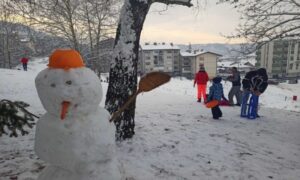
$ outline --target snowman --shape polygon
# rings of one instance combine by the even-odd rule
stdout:
[[[43,106],[47,112],[39,120],[36,125],[35,146],[35,151],[39,158],[45,161],[49,164],[42,172],[38,178],[40,180],[121,180],[120,172],[117,166],[117,162],[115,158],[115,142],[114,127],[113,123],[109,123],[110,116],[108,112],[99,106],[102,96],[102,88],[99,80],[95,73],[85,67],[82,59],[79,53],[73,50],[62,50],[57,50],[50,56],[49,61],[48,68],[40,72],[37,76],[35,80],[37,91]]]

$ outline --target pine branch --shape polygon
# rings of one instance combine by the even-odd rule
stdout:
[[[34,122],[34,118],[39,118],[39,117],[31,113],[25,109],[25,108],[29,106],[30,105],[26,103],[21,101],[15,101],[13,102],[9,100],[4,99],[0,101],[0,138],[3,134],[11,136],[12,137],[18,137],[18,131],[20,131],[21,135],[25,135],[29,133],[23,128],[27,127],[32,128],[35,123]]]

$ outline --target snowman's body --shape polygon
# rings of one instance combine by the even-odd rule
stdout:
[[[121,179],[115,158],[115,144],[114,125],[109,122],[109,113],[104,109],[99,106],[102,96],[102,90],[100,81],[96,75],[87,68],[83,67],[66,70],[48,68],[39,73],[36,79],[36,87],[42,103],[47,112],[37,123],[35,141],[35,151],[38,156],[49,164],[42,172],[38,179],[42,180],[117,180]],[[65,100],[71,103],[66,117],[62,121],[60,117],[61,105]]]
[[[114,132],[108,121],[109,114],[104,110],[99,108],[97,111],[90,115],[85,117],[71,118],[66,118],[63,122],[58,118],[52,116],[48,113],[43,116],[37,123],[36,138],[35,151],[40,158],[50,164],[41,176],[40,179],[45,180],[78,180],[93,179],[97,180],[102,179],[118,179],[116,176],[118,171],[114,157],[115,146],[114,141]],[[105,117],[103,119],[98,117]]]

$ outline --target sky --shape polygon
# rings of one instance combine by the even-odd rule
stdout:
[[[230,41],[221,35],[229,35],[235,32],[235,29],[239,23],[240,14],[232,7],[228,4],[220,4],[216,5],[216,0],[208,0],[206,5],[197,11],[194,9],[179,5],[166,7],[166,5],[159,3],[153,4],[146,19],[141,37],[141,42],[172,42],[176,44],[189,44],[224,43],[238,43],[243,41],[239,40],[232,40]]]

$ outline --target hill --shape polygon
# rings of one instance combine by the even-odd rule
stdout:
[[[137,98],[136,121],[136,135],[131,139],[118,144],[117,154],[123,175],[129,179],[144,180],[151,180],[155,179],[168,180],[178,179],[193,180],[205,179],[214,180],[227,179],[231,180],[240,179],[277,179],[300,180],[300,152],[299,133],[300,123],[299,118],[300,112],[299,101],[292,101],[291,95],[299,95],[300,85],[291,85],[283,83],[278,86],[269,86],[266,92],[261,97],[260,113],[261,118],[254,120],[247,120],[239,117],[239,107],[221,107],[224,116],[218,121],[212,119],[210,109],[205,108],[203,104],[196,102],[196,90],[193,86],[193,81],[175,78],[165,85],[151,92],[142,94]],[[16,179],[23,180],[34,180],[46,164],[37,158],[33,150],[35,132],[33,128],[28,136],[14,138],[0,137],[0,180],[7,180]],[[34,78],[41,69],[46,68],[47,58],[42,59],[36,59],[30,64],[27,72],[15,70],[0,69],[0,99],[22,100],[31,104],[30,111],[40,115],[45,113],[36,92]],[[226,96],[231,85],[227,82],[223,82]],[[108,83],[102,83],[103,88],[106,93]],[[102,107],[105,100],[103,99],[101,105]]]
[[[240,53],[244,47],[248,47],[248,49],[252,49],[250,47],[250,45],[234,44],[228,44],[216,43],[213,43],[209,44],[191,44],[192,49],[195,50],[199,49],[200,50],[202,49],[206,51],[210,51],[223,55],[223,57],[232,57],[241,56],[241,53]],[[182,51],[184,51],[188,50],[189,46],[190,45],[183,45],[179,44],[178,46],[180,47]]]

